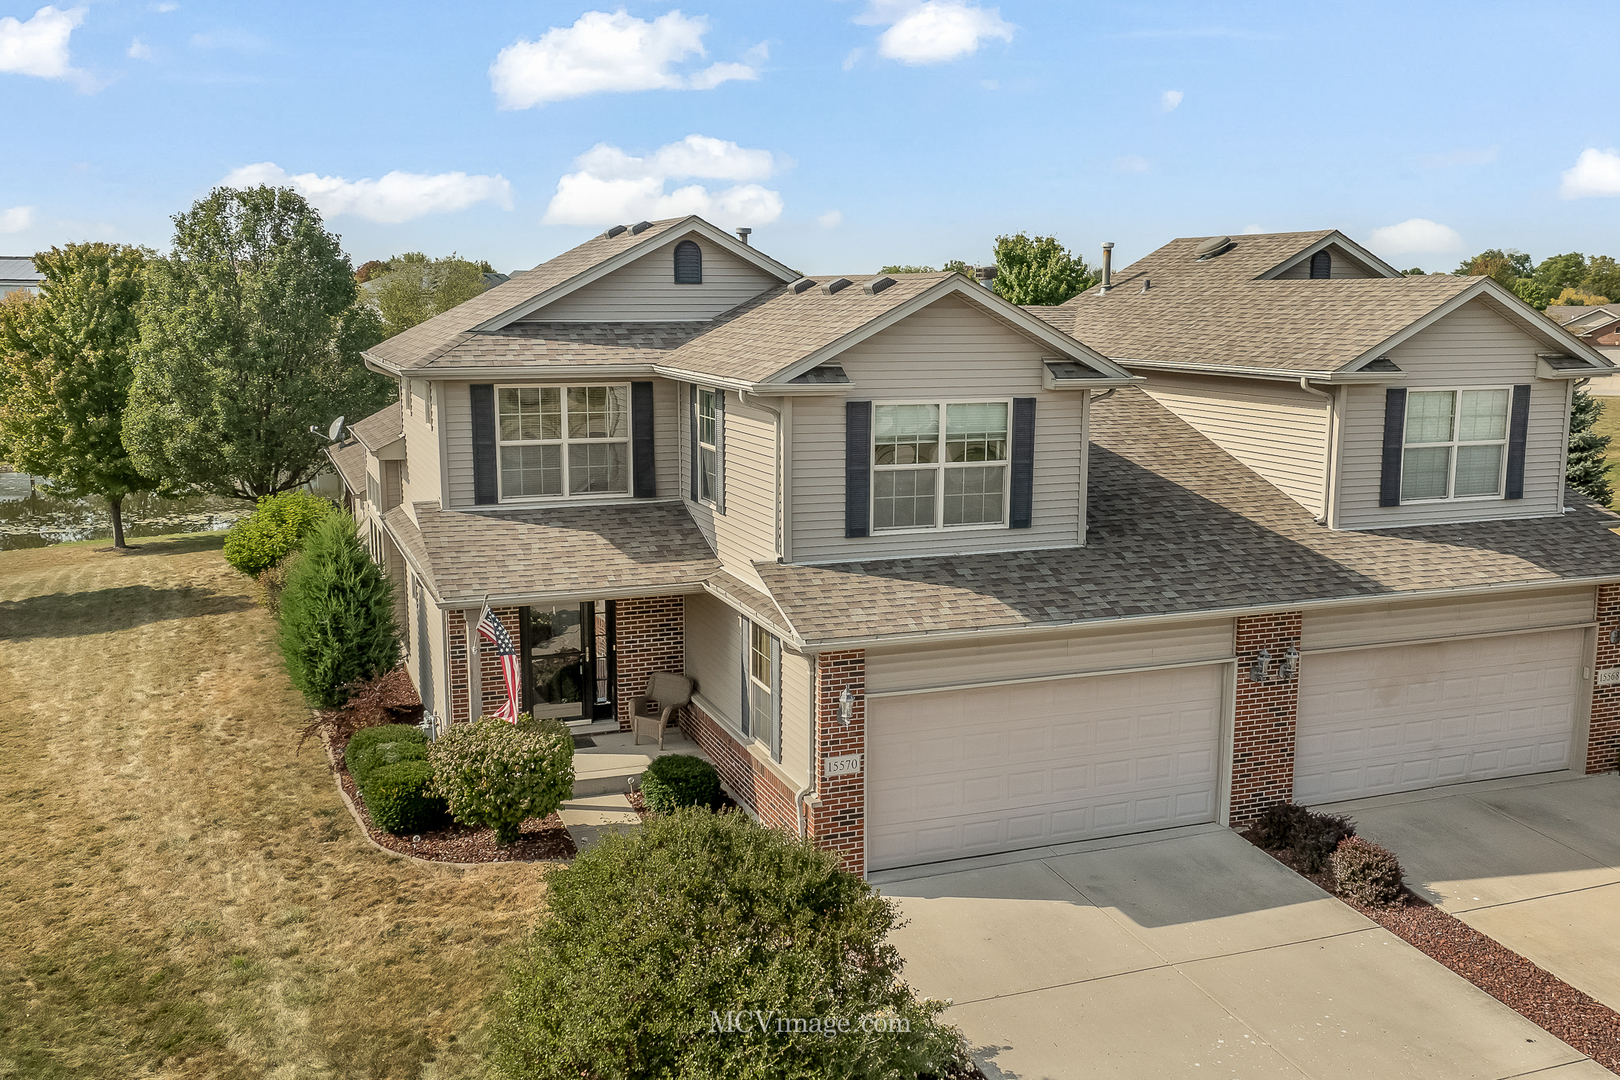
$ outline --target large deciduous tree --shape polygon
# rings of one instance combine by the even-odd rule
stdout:
[[[1588,261],[1586,276],[1582,283],[1582,290],[1586,293],[1607,298],[1602,302],[1620,301],[1620,264],[1612,256],[1595,256]]]
[[[291,189],[264,186],[242,190],[218,188],[176,218],[172,253],[150,263],[125,441],[139,467],[174,482],[225,496],[250,500],[303,485],[324,468],[323,438],[309,428],[325,428],[336,415],[361,416],[380,408],[396,393],[394,384],[364,368],[359,353],[383,338],[376,310],[358,300],[354,271],[336,236],[324,229],[319,213]]]
[[[1097,276],[1080,257],[1072,254],[1053,237],[1031,237],[1023,232],[1013,236],[999,236],[995,244],[995,261],[997,270],[993,291],[1011,302],[1020,305],[1057,305],[1077,295],[1096,282]]]
[[[365,278],[384,322],[384,332],[390,337],[480,294],[489,286],[484,274],[493,273],[491,264],[460,259],[456,254],[432,260],[419,252],[410,252],[379,264],[367,264]]]
[[[139,311],[145,286],[144,271],[151,253],[135,247],[81,242],[34,255],[34,266],[45,276],[38,298],[20,290],[0,305],[0,446],[12,465],[48,479],[53,490],[68,497],[101,496],[108,500],[115,549],[126,548],[121,504],[129,494],[162,489],[164,482],[139,468],[126,449],[123,436],[132,379],[132,351],[139,339]]]

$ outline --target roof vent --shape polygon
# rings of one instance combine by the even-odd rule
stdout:
[[[627,226],[620,224],[612,227],[607,230],[604,235],[607,238],[613,238],[627,231]]]
[[[823,292],[829,295],[834,294],[849,286],[854,283],[849,279],[841,277],[828,282],[821,287]]]
[[[874,295],[881,292],[896,283],[896,279],[889,276],[881,276],[870,281],[863,286],[863,291],[869,295]]]
[[[748,227],[738,227],[735,231],[738,238],[744,246],[749,245],[749,236],[753,230]]]
[[[1228,236],[1219,236],[1206,239],[1195,248],[1195,261],[1202,261],[1212,258],[1222,253],[1232,246],[1233,242]]]
[[[652,222],[643,220],[630,227],[631,235],[638,235],[643,232],[652,227]]]
[[[815,280],[808,277],[804,277],[792,283],[791,290],[795,295],[801,294],[817,284]]]

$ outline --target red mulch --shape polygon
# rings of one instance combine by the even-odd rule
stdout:
[[[1499,943],[1406,889],[1397,904],[1387,908],[1366,907],[1343,898],[1337,898],[1614,1073],[1620,1074],[1620,1015]],[[1297,865],[1289,848],[1267,853],[1336,897],[1337,886],[1330,866],[1321,874],[1305,874]],[[1248,830],[1242,836],[1261,847]]]
[[[397,836],[380,829],[372,822],[355,783],[344,764],[343,754],[348,742],[348,735],[329,739],[338,781],[356,809],[370,837],[386,849],[428,860],[462,863],[502,862],[558,862],[574,858],[577,852],[571,836],[555,812],[544,819],[534,818],[521,823],[519,840],[505,847],[497,845],[493,828],[454,824],[447,828],[419,834],[419,842],[413,844],[411,836]]]

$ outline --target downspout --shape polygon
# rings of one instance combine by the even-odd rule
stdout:
[[[1333,471],[1333,457],[1334,431],[1336,419],[1336,394],[1312,386],[1308,377],[1300,377],[1299,384],[1303,391],[1327,400],[1326,411],[1324,456],[1324,469],[1322,493],[1321,512],[1317,519],[1320,524],[1327,524],[1329,519],[1331,487]]]
[[[799,839],[807,838],[807,798],[816,788],[818,736],[817,728],[818,708],[815,671],[816,667],[816,657],[806,657],[810,663],[809,726],[807,776],[805,783],[795,795],[796,821]]]
[[[756,395],[740,390],[738,394],[739,401],[770,413],[775,421],[776,508],[773,517],[773,543],[777,562],[784,562],[784,523],[786,488],[786,467],[785,442],[782,414],[779,410],[763,404]]]

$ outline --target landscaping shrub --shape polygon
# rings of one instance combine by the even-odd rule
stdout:
[[[373,768],[360,790],[367,810],[374,824],[390,833],[405,834],[424,832],[444,827],[449,822],[449,811],[444,799],[434,793],[432,769],[425,760],[415,758]],[[400,746],[406,744],[392,743],[383,746]]]
[[[691,755],[670,755],[653,760],[642,776],[640,789],[648,811],[666,813],[682,807],[695,806],[714,808],[719,804],[720,780],[715,768],[704,759]]]
[[[960,1034],[940,1018],[944,1002],[920,1001],[901,977],[902,958],[887,937],[899,921],[896,907],[860,879],[840,869],[836,857],[780,830],[760,826],[745,814],[713,814],[693,808],[649,819],[637,830],[611,835],[547,878],[546,914],[511,964],[493,1028],[493,1064],[507,1080],[576,1080],[580,1077],[722,1077],[743,1080],[824,1080],[829,1077],[905,1078],[944,1073],[946,1064],[964,1054]],[[848,1018],[850,1030],[830,1037],[810,1030],[778,1029],[777,1018]],[[904,1021],[907,1031],[862,1032],[859,1021],[878,1016]],[[726,1013],[747,1012],[737,1030],[724,1031]]]
[[[279,645],[291,680],[312,707],[332,707],[346,701],[350,685],[388,672],[399,663],[399,637],[394,621],[392,585],[358,540],[355,521],[349,514],[334,514],[320,521],[309,534],[282,594]]]
[[[426,760],[427,741],[424,732],[417,727],[402,725],[385,725],[359,730],[351,739],[344,752],[345,765],[357,784],[363,786],[372,772],[377,768],[409,760]]]
[[[1309,873],[1320,873],[1327,865],[1329,859],[1341,840],[1356,834],[1353,822],[1347,817],[1314,813],[1304,806],[1286,802],[1274,804],[1261,812],[1252,828],[1261,846],[1269,850],[1291,849],[1302,869]]]
[[[1392,905],[1399,900],[1403,886],[1403,872],[1395,855],[1386,849],[1362,838],[1351,836],[1342,840],[1332,853],[1331,860],[1340,895],[1359,904],[1372,907]]]
[[[316,524],[340,513],[328,500],[300,491],[288,491],[262,497],[257,501],[255,510],[232,525],[224,542],[223,552],[228,563],[242,573],[256,577],[299,549]]]
[[[256,602],[267,610],[271,616],[279,621],[281,606],[280,601],[293,565],[299,556],[298,552],[293,552],[258,574],[253,581]]]
[[[520,823],[530,818],[542,818],[554,812],[572,793],[574,776],[572,735],[558,719],[534,721],[525,714],[516,725],[493,719],[453,725],[428,747],[428,758],[436,778],[436,792],[445,798],[455,819],[462,824],[493,827],[498,845],[507,845],[518,839]]]
[[[1289,846],[1294,829],[1307,821],[1310,815],[1308,808],[1289,802],[1280,802],[1267,807],[1261,811],[1252,828],[1261,846],[1268,850],[1278,850]]]
[[[362,729],[384,724],[399,724],[412,727],[423,718],[423,705],[405,668],[396,668],[384,674],[340,689],[349,696],[342,706],[334,710],[323,710],[300,730],[299,751],[307,739],[323,732],[335,740],[349,739]]]

